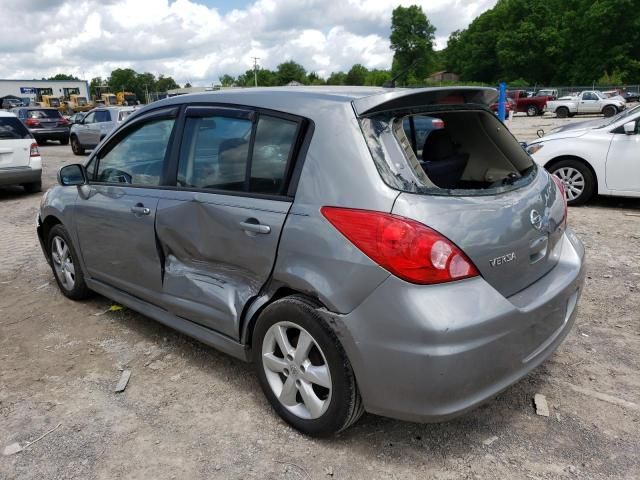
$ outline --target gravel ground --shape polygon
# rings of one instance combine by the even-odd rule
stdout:
[[[638,479],[640,461],[640,199],[600,198],[581,208],[570,208],[569,222],[587,245],[588,276],[575,327],[559,350],[537,370],[477,410],[447,423],[421,425],[366,415],[354,427],[333,438],[319,440],[303,437],[277,418],[262,395],[250,365],[237,361],[129,310],[104,313],[112,303],[100,295],[79,304],[61,296],[40,251],[33,226],[41,195],[25,195],[20,188],[3,188],[0,197],[0,451],[12,443],[32,441],[61,423],[55,431],[19,454],[0,457],[0,479],[110,479],[114,478],[193,479],[328,479],[591,478]],[[43,179],[46,189],[55,182],[55,171],[62,165],[76,160],[69,148],[52,144],[42,148],[45,170]],[[532,140],[537,129],[581,119],[530,118],[515,116],[510,127],[520,140]],[[551,416],[537,416],[531,400],[537,392],[547,396]],[[125,393],[112,393],[125,366],[133,372]]]

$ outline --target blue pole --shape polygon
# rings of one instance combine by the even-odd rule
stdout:
[[[504,122],[506,115],[506,90],[507,86],[505,82],[501,82],[499,85],[499,97],[498,112],[498,116],[499,120]]]

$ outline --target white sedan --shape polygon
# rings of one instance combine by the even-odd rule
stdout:
[[[633,197],[640,197],[640,106],[609,118],[571,124],[557,128],[541,138],[527,145],[527,151],[539,165],[543,166],[563,181],[569,205],[576,205],[584,203],[594,194]]]

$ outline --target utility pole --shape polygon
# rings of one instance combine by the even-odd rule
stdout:
[[[259,57],[251,57],[254,61],[254,80],[256,88],[258,86],[257,77],[257,68],[258,66],[257,61],[261,58]]]

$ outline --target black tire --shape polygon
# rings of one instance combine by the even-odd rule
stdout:
[[[62,225],[58,224],[51,228],[48,235],[47,244],[47,250],[49,257],[51,266],[54,276],[62,294],[71,299],[76,300],[81,300],[87,298],[91,293],[85,282],[83,273],[79,262],[79,258],[75,249],[65,228]],[[54,243],[59,236],[61,238],[68,249],[68,250],[74,270],[74,280],[72,288],[69,288],[62,280],[59,272],[56,267],[57,263],[55,259],[56,256]]]
[[[60,139],[60,144],[63,145],[68,145],[70,140],[68,136],[67,137]]]
[[[70,138],[71,145],[72,151],[75,155],[82,155],[86,154],[84,149],[79,142],[78,138],[74,135],[73,134]]]
[[[572,168],[578,171],[584,179],[584,189],[580,195],[573,199],[567,198],[568,205],[575,206],[584,204],[593,196],[596,190],[596,180],[590,168],[586,164],[579,160],[575,159],[564,159],[551,164],[546,168],[551,174],[559,176],[561,178],[557,173],[563,168]]]
[[[617,114],[618,112],[617,108],[612,105],[608,105],[604,107],[602,112],[605,117],[611,117]]]
[[[26,193],[34,193],[41,192],[42,188],[42,184],[40,180],[36,182],[32,182],[24,184],[23,183],[23,187]]]
[[[254,366],[262,389],[275,411],[292,427],[308,435],[319,436],[329,435],[342,431],[357,421],[364,412],[361,398],[350,363],[339,341],[334,332],[315,310],[319,307],[303,296],[293,295],[276,301],[263,310],[258,319],[253,334],[252,345]],[[331,380],[331,393],[328,406],[322,415],[314,419],[305,419],[288,410],[279,400],[269,384],[262,358],[263,342],[270,327],[282,320],[306,330],[320,349],[329,369]]]
[[[529,105],[526,110],[526,112],[527,116],[532,117],[537,116],[539,113],[538,108],[534,105]]]
[[[566,107],[558,107],[556,110],[556,116],[559,118],[567,118],[569,115],[569,109]]]

